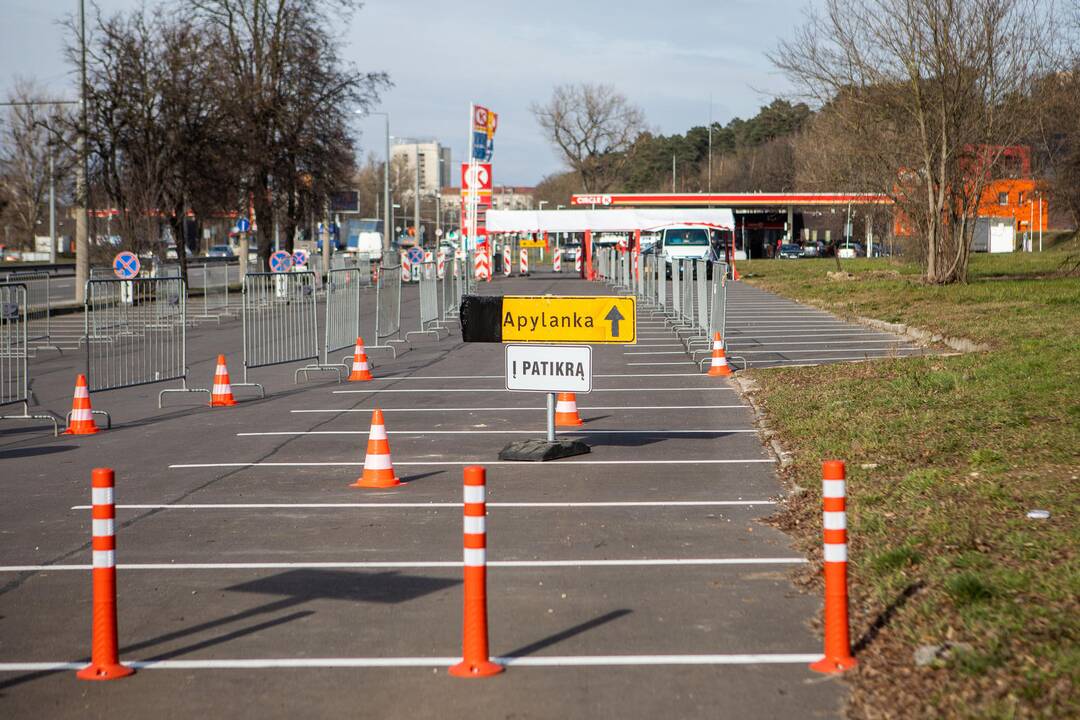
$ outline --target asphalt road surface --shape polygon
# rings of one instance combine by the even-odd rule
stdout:
[[[810,624],[820,611],[820,598],[800,593],[787,581],[790,570],[804,562],[782,533],[762,523],[781,492],[773,464],[752,427],[751,413],[726,380],[707,377],[684,355],[635,355],[674,340],[662,321],[640,314],[637,345],[594,347],[594,393],[577,397],[584,426],[560,433],[591,445],[591,454],[550,463],[499,462],[498,451],[510,441],[544,435],[544,395],[504,391],[502,346],[461,342],[459,329],[401,345],[398,357],[374,350],[375,381],[337,384],[327,375],[293,385],[293,364],[251,370],[250,379],[266,385],[265,400],[240,387],[235,408],[207,408],[204,395],[168,396],[165,410],[157,410],[158,384],[93,394],[94,408],[110,411],[114,428],[94,436],[53,436],[39,424],[0,423],[0,470],[7,488],[0,519],[0,714],[6,717],[440,717],[785,718],[836,717],[843,701],[840,684],[806,669],[821,651]],[[736,283],[731,302],[732,350],[762,364],[861,354],[869,346],[854,327]],[[120,656],[143,664],[133,677],[103,684],[78,681],[72,670],[88,660],[91,616],[89,480],[93,466],[116,469]],[[488,467],[488,596],[492,653],[509,667],[501,676],[479,680],[453,679],[445,671],[461,654],[461,469],[472,463]],[[227,353],[233,383],[242,376],[240,322],[225,316],[188,329],[189,385],[209,387],[217,353]],[[77,314],[64,328],[76,350],[39,350],[30,362],[37,401],[61,416],[69,408],[74,377],[82,368]],[[371,492],[348,487],[361,473],[372,408],[384,410],[394,464],[404,485]],[[544,273],[485,284],[481,291],[496,294],[607,294],[603,285]],[[417,289],[404,290],[403,330],[417,326]],[[817,341],[825,330],[842,334],[809,352],[782,341]],[[748,309],[760,306],[785,317],[776,325]]]

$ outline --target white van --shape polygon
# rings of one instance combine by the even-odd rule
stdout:
[[[704,259],[712,261],[725,260],[731,247],[732,234],[731,230],[702,226],[676,226],[663,229],[660,239],[659,250],[666,263],[670,264],[673,259]]]

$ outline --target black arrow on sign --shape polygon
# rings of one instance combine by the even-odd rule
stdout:
[[[611,321],[612,330],[611,331],[612,336],[617,337],[619,336],[619,322],[625,318],[619,311],[616,306],[613,305],[603,319]]]

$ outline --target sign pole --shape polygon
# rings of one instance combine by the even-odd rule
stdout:
[[[555,419],[556,393],[547,393],[547,442],[554,443],[556,439],[555,434]]]

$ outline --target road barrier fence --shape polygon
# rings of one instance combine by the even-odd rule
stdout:
[[[92,279],[87,281],[85,305],[85,341],[87,350],[86,371],[89,393],[170,381],[180,381],[181,387],[164,389],[159,392],[157,405],[161,408],[165,393],[211,392],[205,388],[188,388],[187,383],[186,344],[186,283],[179,277],[125,279]]]
[[[244,287],[242,319],[244,372],[243,383],[232,383],[233,388],[246,386],[258,388],[261,396],[266,394],[261,384],[249,382],[248,369],[309,360],[319,360],[319,350],[315,272],[305,271],[284,273],[248,273],[244,278]]]
[[[441,317],[439,302],[439,293],[437,285],[437,267],[435,261],[427,261],[419,264],[419,298],[420,302],[419,323],[419,329],[406,332],[404,339],[408,340],[413,335],[431,334],[441,341],[439,330],[446,329],[439,324]]]
[[[368,345],[366,349],[388,349],[396,359],[396,350],[394,343],[404,343],[404,340],[395,338],[400,332],[402,265],[388,266],[383,264],[379,269],[376,285],[375,341],[373,345]]]
[[[31,352],[41,349],[51,349],[61,352],[60,348],[52,343],[51,332],[52,298],[51,300],[50,273],[43,271],[13,271],[6,274],[6,282],[24,284],[27,291],[27,316],[31,325],[27,328],[28,342],[34,342],[34,346],[29,348]]]
[[[47,420],[53,424],[54,436],[59,434],[57,418],[51,415],[31,414],[30,407],[32,392],[30,387],[28,333],[29,319],[29,292],[26,284],[17,282],[0,284],[0,406],[22,404],[22,413],[17,415],[0,415],[0,419],[17,420]]]

